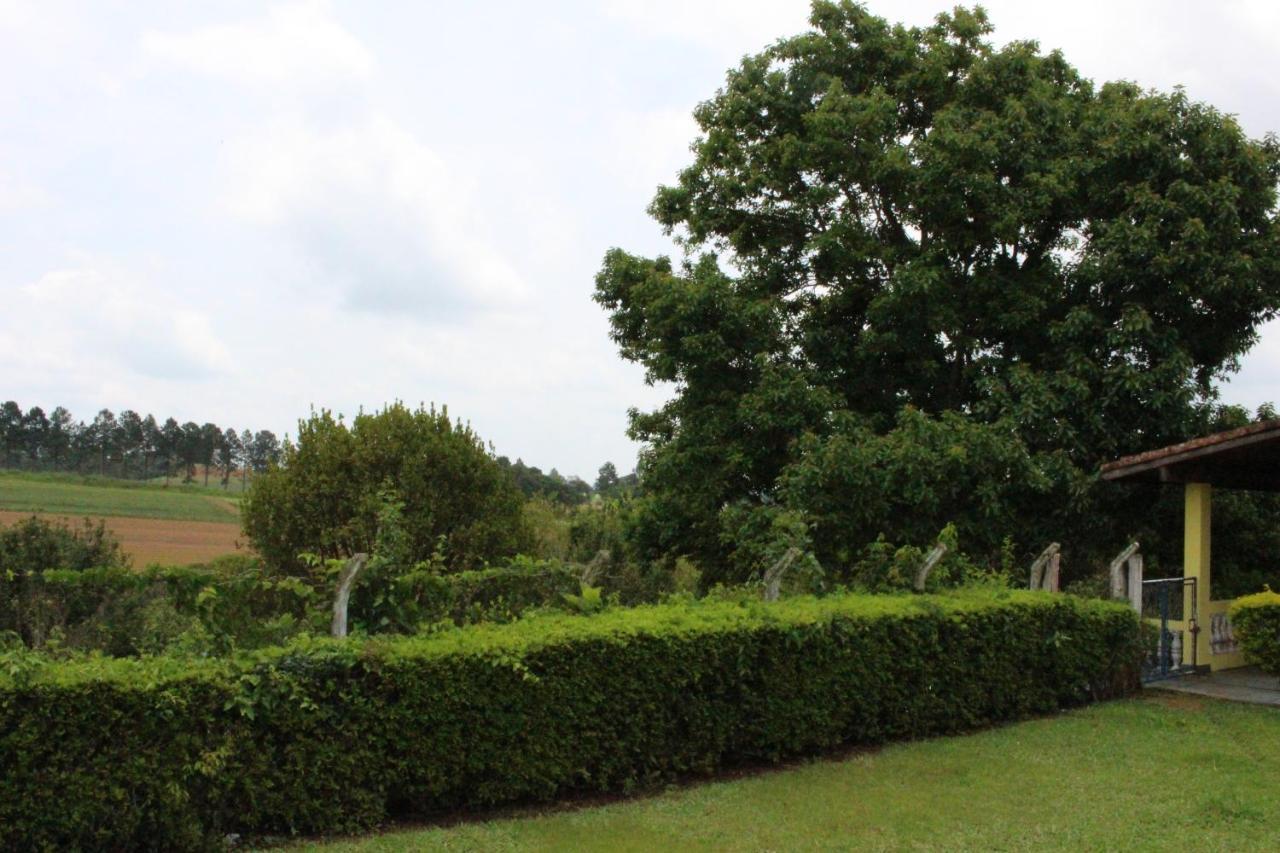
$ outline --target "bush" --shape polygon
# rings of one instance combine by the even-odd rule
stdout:
[[[544,559],[566,560],[570,557],[572,519],[571,512],[562,505],[554,503],[541,495],[536,495],[525,501],[522,512],[525,523],[531,535],[530,555]]]
[[[299,423],[296,444],[285,444],[282,466],[255,476],[242,504],[243,528],[257,551],[274,567],[296,575],[304,569],[299,554],[312,553],[327,560],[371,551],[377,538],[380,515],[389,501],[398,504],[412,563],[430,558],[443,537],[449,570],[476,569],[487,561],[510,557],[532,543],[522,512],[523,500],[510,471],[500,466],[482,440],[467,426],[451,421],[446,410],[408,408],[397,403],[377,413],[356,415],[350,428],[324,410]]]
[[[628,530],[634,521],[635,502],[627,496],[604,499],[578,508],[573,515],[570,530],[569,559],[583,566],[586,578],[612,598],[626,605],[658,602],[663,596],[680,589],[675,558],[652,561],[640,560],[628,539]]]
[[[223,661],[87,659],[37,667],[20,677],[0,676],[0,848],[188,849],[216,845],[225,833],[352,832],[390,817],[553,797],[576,791],[622,791],[737,764],[771,762],[832,747],[959,732],[1124,693],[1136,687],[1138,620],[1124,605],[1027,592],[969,592],[944,596],[793,598],[772,605],[719,601],[607,610],[592,617],[546,614],[507,625],[485,625],[408,638],[312,641]]]
[[[95,651],[119,657],[155,654],[170,650],[214,656],[279,644],[304,632],[328,634],[331,619],[332,587],[314,585],[304,578],[271,575],[260,559],[230,556],[206,565],[172,567],[152,566],[140,571],[117,567],[23,573],[19,579],[25,591],[21,601],[0,598],[0,631],[15,631],[29,647],[44,648],[48,641],[68,650]],[[352,630],[368,634],[417,631],[421,626],[448,620],[458,625],[484,621],[509,622],[534,607],[564,608],[564,595],[580,592],[579,571],[562,563],[517,557],[506,566],[444,575],[437,563],[424,563],[406,573],[395,566],[370,566],[354,587],[348,610]]]
[[[1234,632],[1248,659],[1269,674],[1280,676],[1280,595],[1269,590],[1239,598],[1231,606],[1229,616]]]
[[[35,515],[0,529],[0,575],[35,569],[63,569],[78,570],[103,566],[127,566],[128,562],[119,542],[101,520],[94,522],[86,518],[78,528],[61,521],[51,521]]]
[[[357,583],[348,609],[353,628],[370,633],[393,632],[412,632],[425,623],[449,620],[459,625],[487,621],[508,622],[530,608],[560,605],[563,594],[579,591],[579,574],[570,567],[555,561],[540,561],[525,557],[517,557],[506,566],[444,575],[428,565],[393,577],[388,585]]]
[[[783,501],[789,509],[803,512],[811,524],[815,553],[822,565],[837,572],[854,564],[868,545],[884,534],[886,540],[921,545],[931,542],[943,526],[954,524],[957,544],[983,564],[999,565],[1008,530],[1017,529],[1016,515],[1045,504],[1045,496],[1052,488],[1047,461],[1032,454],[1009,424],[981,424],[958,413],[946,412],[936,417],[908,406],[898,413],[895,428],[880,434],[856,417],[837,415],[830,436],[804,435],[795,444],[796,458],[781,475]]]
[[[126,567],[129,563],[119,543],[101,521],[94,523],[86,519],[81,527],[74,528],[64,522],[32,517],[0,529],[0,631],[14,632],[29,646],[41,646],[48,637],[50,603],[39,586],[31,583],[32,574],[45,570],[61,570],[75,574],[94,567]]]
[[[279,643],[306,626],[315,591],[298,579],[266,575],[259,559],[230,556],[205,565],[170,567],[152,566],[140,571],[114,565],[81,570],[55,569],[20,573],[12,579],[26,591],[20,600],[0,599],[0,631],[15,623],[24,629],[17,632],[30,647],[41,648],[49,638],[58,637],[68,648],[101,651],[113,657],[157,653],[182,640],[199,640],[194,647],[187,643],[186,650],[221,655],[235,648],[252,648]]]

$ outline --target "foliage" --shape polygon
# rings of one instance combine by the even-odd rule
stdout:
[[[563,593],[562,598],[572,611],[581,614],[588,614],[597,612],[603,609],[608,603],[604,597],[602,588],[581,583],[579,594]]]
[[[256,477],[243,502],[244,529],[257,551],[272,565],[288,571],[300,571],[299,554],[310,551],[325,559],[346,557],[373,549],[384,495],[389,491],[400,502],[411,562],[429,559],[442,536],[449,570],[472,569],[523,550],[530,542],[521,514],[521,496],[510,477],[470,427],[451,421],[446,409],[408,408],[398,402],[375,414],[359,413],[349,427],[324,409],[299,422],[297,442],[286,445],[282,465]]]
[[[404,522],[404,504],[388,483],[378,494],[377,525],[374,543],[366,566],[357,577],[348,604],[348,618],[352,628],[372,633],[391,628],[392,622],[404,608],[396,581],[413,563],[413,543]],[[428,561],[420,564],[419,568],[429,568],[433,574],[439,574],[444,569],[443,536],[437,538],[436,548]],[[335,590],[346,564],[345,560],[327,560],[328,576],[324,587]],[[313,564],[320,562],[318,557],[311,556]]]
[[[1062,587],[1064,593],[1083,597],[1102,599],[1112,599],[1109,578],[1101,573],[1091,575],[1080,578]],[[1159,641],[1153,639],[1152,644]]]
[[[569,559],[583,566],[584,577],[592,583],[600,585],[608,595],[627,605],[655,602],[676,588],[675,560],[642,560],[630,542],[629,533],[634,524],[636,503],[627,494],[631,486],[623,485],[618,487],[625,495],[620,498],[605,498],[577,509],[572,517],[569,534]]]
[[[563,595],[579,590],[579,576],[574,569],[556,561],[543,561],[519,555],[504,566],[446,574],[442,573],[439,561],[422,563],[408,571],[395,573],[387,586],[357,584],[348,610],[354,629],[370,633],[394,632],[411,633],[423,627],[448,621],[458,625],[485,622],[510,622],[532,609],[562,605]]]
[[[1270,674],[1280,677],[1280,594],[1268,590],[1239,598],[1231,605],[1229,616],[1234,632],[1248,659]]]
[[[811,432],[796,442],[795,460],[779,478],[785,503],[811,518],[820,561],[828,566],[850,566],[861,548],[889,529],[899,540],[918,545],[929,543],[948,520],[955,524],[957,536],[967,551],[995,563],[1009,531],[1032,509],[1047,510],[1045,497],[1050,487],[1045,465],[1034,461],[1012,427],[1006,424],[984,424],[950,411],[935,419],[912,407],[902,409],[893,428],[881,435],[846,414],[836,418],[828,435],[821,438]]]
[[[531,533],[532,541],[529,555],[542,559],[567,560],[570,553],[574,512],[541,496],[536,496],[525,501],[523,508],[524,521]]]
[[[557,560],[538,560],[521,554],[502,567],[447,573],[444,536],[437,539],[437,547],[428,560],[413,563],[412,546],[403,518],[403,505],[389,489],[379,495],[378,527],[372,554],[351,595],[348,612],[352,629],[366,633],[415,632],[447,620],[457,624],[486,621],[511,621],[530,608],[560,605],[563,592],[576,584],[577,574]],[[344,562],[333,560],[331,574],[334,581]]]
[[[88,569],[29,571],[18,575],[25,595],[0,601],[0,630],[12,630],[29,646],[40,649],[55,641],[67,649],[96,651],[119,657],[175,651],[200,655],[225,655],[235,650],[277,644],[310,627],[315,591],[300,579],[267,575],[260,562],[251,558],[225,558],[206,565],[172,567],[152,566],[140,571],[111,565]]]
[[[1230,371],[1280,304],[1280,232],[1275,223],[1280,144],[1247,139],[1234,119],[1184,95],[1144,92],[1129,82],[1094,86],[1058,55],[1024,41],[994,47],[984,12],[958,9],[925,28],[894,27],[851,2],[816,2],[809,31],[746,58],[695,114],[700,129],[690,165],[657,193],[649,212],[684,244],[684,263],[638,257],[616,249],[606,255],[595,289],[623,356],[643,365],[650,381],[673,384],[674,397],[658,411],[633,414],[629,434],[644,443],[635,541],[646,559],[678,553],[695,558],[709,579],[742,579],[750,570],[726,521],[740,526],[743,512],[779,504],[808,515],[818,560],[847,565],[877,535],[918,546],[952,521],[966,550],[990,560],[1008,536],[1021,558],[1056,540],[1069,549],[1067,568],[1104,561],[1142,521],[1152,499],[1146,491],[1097,484],[1100,462],[1199,435],[1214,421],[1215,380]]]
[[[0,527],[0,632],[13,632],[27,645],[42,645],[49,635],[45,615],[51,605],[40,584],[32,582],[33,571],[47,569],[61,569],[75,574],[96,566],[127,568],[128,563],[117,541],[99,520],[96,524],[86,519],[79,529],[60,521],[50,521],[33,516],[7,527]]]
[[[898,592],[913,589],[916,573],[924,562],[929,549],[913,545],[894,546],[882,536],[866,546],[854,562],[846,580],[858,589],[870,592]],[[931,571],[926,580],[926,590],[933,591],[961,585],[991,585],[998,588],[1011,586],[1012,555],[1006,545],[997,564],[976,563],[958,547],[958,535],[954,525],[948,525],[936,537],[936,543],[946,546],[947,550]]]
[[[732,563],[737,566],[736,576],[747,578],[752,584],[764,583],[771,572],[783,566],[779,589],[809,593],[819,592],[824,588],[825,572],[813,553],[811,527],[805,515],[775,504],[762,507],[754,507],[744,502],[725,507],[721,512],[723,535],[732,551]],[[709,586],[718,577],[713,572],[701,575],[703,586]]]
[[[602,552],[607,552],[608,557],[622,559],[630,556],[626,530],[630,520],[631,505],[628,501],[612,499],[600,501],[578,509],[571,518],[569,537],[569,558],[579,563],[589,563]]]
[[[52,661],[50,658],[29,647],[18,634],[10,631],[0,631],[0,673],[7,677],[14,686],[25,687],[35,674]]]
[[[305,632],[328,632],[333,584],[343,561],[331,561],[333,569],[317,578],[282,575],[269,570],[260,559],[234,556],[195,566],[151,566],[139,572],[121,565],[80,568],[97,560],[91,557],[68,563],[72,569],[14,570],[0,578],[0,633],[11,631],[29,648],[92,651],[121,657],[172,652],[202,656],[224,656],[240,650],[276,645]],[[375,552],[353,591],[348,610],[352,630],[363,633],[412,632],[443,622],[461,624],[485,621],[512,621],[533,608],[567,608],[563,594],[579,591],[579,570],[562,563],[517,556],[504,566],[446,574],[442,552],[418,564],[407,563],[408,541],[398,520],[399,504],[391,501],[382,508]],[[79,534],[48,524],[49,529],[67,536]],[[31,565],[60,565],[46,560]]]
[[[21,684],[0,673],[0,847],[181,849],[214,845],[228,832],[333,832],[368,827],[394,814],[549,798],[577,791],[621,791],[743,762],[774,761],[831,747],[965,731],[1122,693],[1135,687],[1137,618],[1122,605],[1024,592],[946,596],[796,598],[770,605],[709,602],[607,610],[589,617],[557,615],[390,640],[300,641],[289,647],[221,662],[75,660],[42,666]]]
[[[6,527],[0,527],[0,575],[7,577],[19,572],[34,569],[60,569],[77,570],[105,566],[126,566],[128,562],[118,542],[101,520],[95,522],[86,518],[78,529],[63,521],[43,519],[34,515]]]
[[[1280,588],[1280,565],[1263,555],[1280,554],[1280,494],[1214,489],[1212,501],[1212,524],[1215,530],[1212,558],[1211,597],[1215,600],[1227,600],[1259,591],[1269,584]],[[1180,552],[1169,561],[1171,565],[1178,565],[1181,557]],[[1181,516],[1179,504],[1174,513]]]

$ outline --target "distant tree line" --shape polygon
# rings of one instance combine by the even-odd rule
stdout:
[[[634,492],[638,484],[638,479],[635,473],[619,476],[615,465],[609,461],[600,467],[594,487],[576,475],[564,476],[554,468],[545,473],[539,467],[526,465],[520,458],[513,462],[507,456],[498,456],[496,462],[513,475],[517,486],[526,498],[541,497],[553,503],[565,506],[576,506],[589,502],[594,494],[606,498],[623,497]]]
[[[250,472],[262,472],[281,459],[281,442],[272,431],[224,428],[212,423],[179,422],[171,416],[160,423],[155,416],[126,409],[118,415],[108,409],[101,409],[91,421],[77,420],[66,408],[58,406],[48,414],[37,405],[24,412],[16,401],[9,400],[0,405],[0,465],[6,468],[41,471],[64,471],[134,479],[181,476],[185,482],[195,480],[198,466],[203,469],[203,484],[208,485],[211,472],[218,472],[224,489],[235,475],[246,481]]]

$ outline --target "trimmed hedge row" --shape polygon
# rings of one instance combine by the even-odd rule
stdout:
[[[831,747],[959,732],[1125,693],[1138,685],[1139,621],[1124,605],[1035,592],[967,592],[944,596],[844,596],[765,603],[694,602],[615,610],[588,617],[549,613],[506,625],[479,625],[430,635],[353,641],[311,640],[229,661],[89,660],[50,665],[20,684],[0,673],[0,845],[5,849],[193,849],[217,846],[225,833],[309,833],[359,830],[393,816],[517,801],[545,800],[573,791],[625,791],[684,774],[704,774],[732,764],[778,760]]]

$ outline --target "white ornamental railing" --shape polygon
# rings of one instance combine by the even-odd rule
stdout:
[[[1212,654],[1227,654],[1237,652],[1239,648],[1238,643],[1234,635],[1233,628],[1226,613],[1215,613],[1211,616],[1210,629],[1210,650]]]

